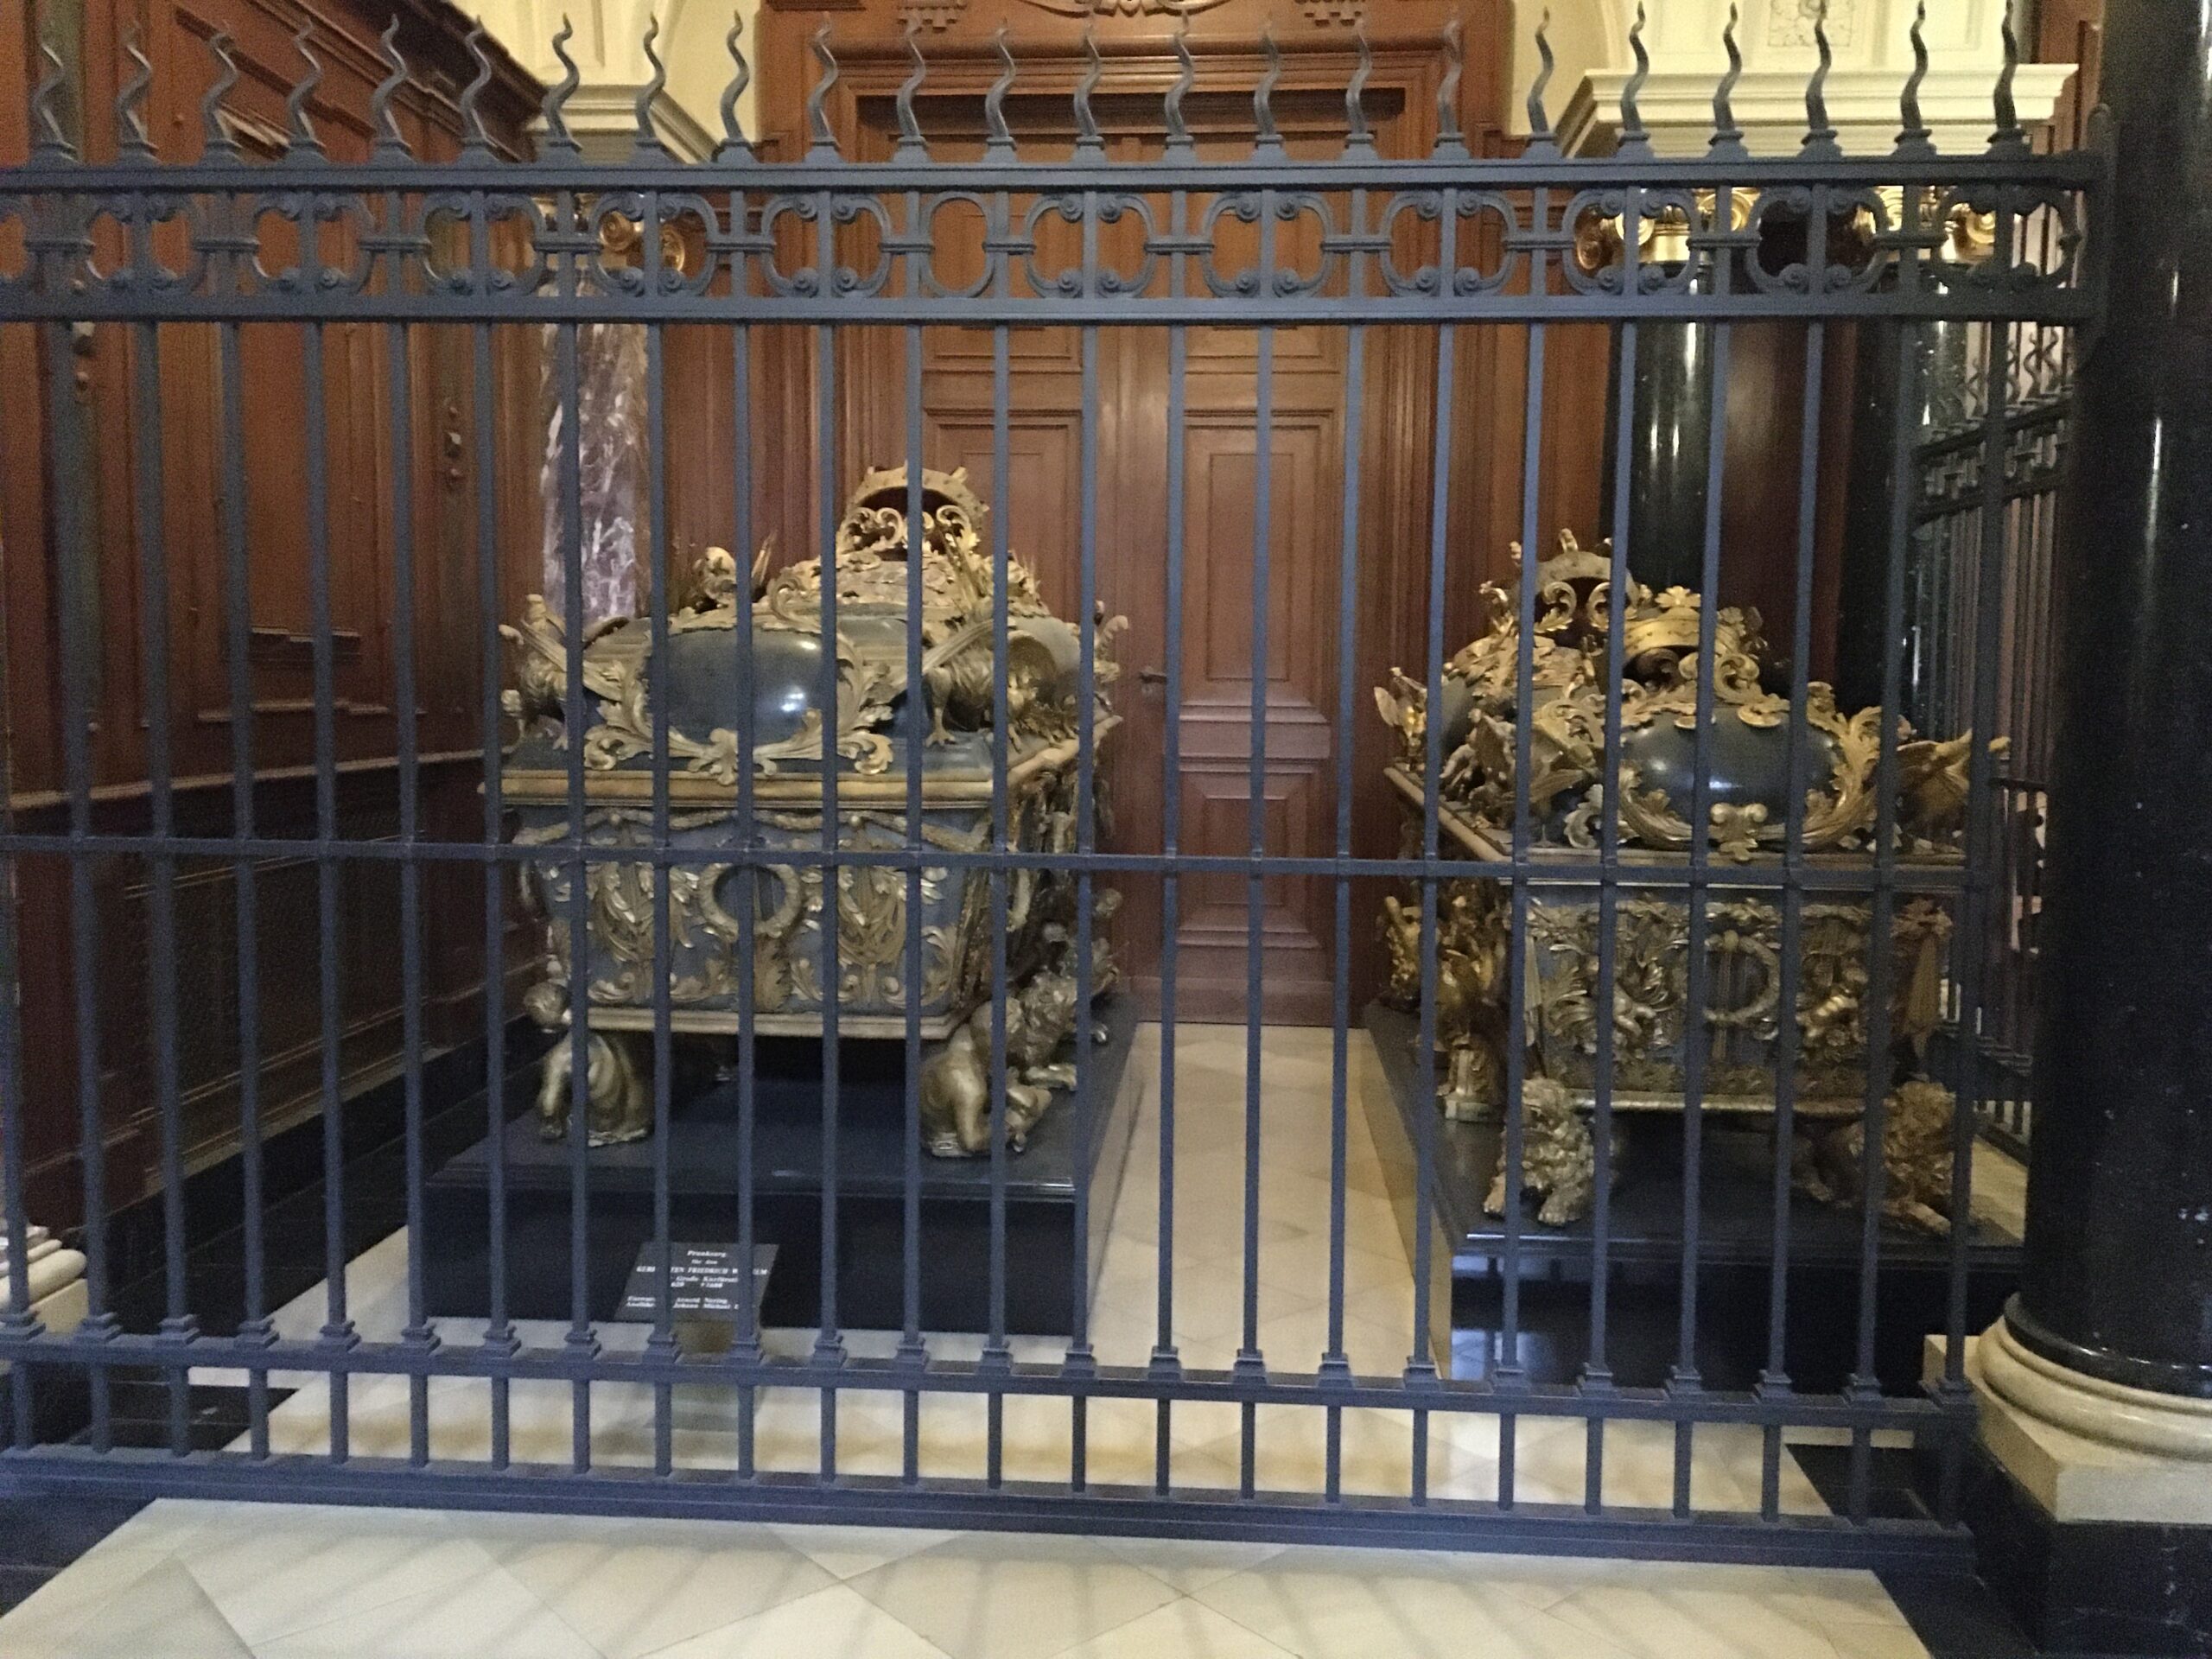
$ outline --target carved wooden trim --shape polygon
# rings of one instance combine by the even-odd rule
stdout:
[[[950,29],[966,10],[968,0],[903,0],[900,9],[901,22],[912,22],[938,34]]]
[[[1078,18],[1094,17],[1163,16],[1191,16],[1225,3],[1225,0],[1024,0],[1027,3],[1054,15]]]

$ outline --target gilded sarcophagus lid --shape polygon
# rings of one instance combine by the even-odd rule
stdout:
[[[925,867],[919,878],[919,985],[909,986],[909,874],[885,865],[839,866],[834,910],[824,903],[823,866],[778,852],[817,855],[824,844],[825,766],[836,769],[833,838],[840,850],[898,850],[916,830],[923,848],[970,854],[989,848],[995,791],[1001,782],[1013,849],[1040,855],[1074,846],[1083,646],[1079,628],[1049,612],[1027,568],[1007,557],[1003,677],[995,625],[1001,611],[984,507],[961,473],[924,472],[920,535],[909,536],[907,474],[900,468],[868,474],[849,498],[836,535],[832,602],[825,608],[820,559],[771,569],[765,549],[743,588],[731,556],[713,549],[671,613],[661,653],[648,616],[620,618],[588,632],[581,654],[587,951],[582,974],[594,1032],[651,1030],[656,999],[652,840],[658,713],[664,700],[671,845],[732,855],[670,868],[667,995],[677,1033],[735,1032],[748,976],[753,1030],[763,1035],[817,1035],[834,997],[842,1038],[905,1037],[912,997],[926,1040],[952,1039],[988,995],[990,877],[973,866]],[[506,705],[522,728],[501,774],[523,843],[554,843],[574,833],[566,698],[570,656],[559,619],[534,595],[520,626],[503,630],[517,647],[517,681]],[[1009,996],[1064,963],[1071,884],[1027,868],[1008,877]],[[571,1001],[571,859],[550,855],[524,868],[531,899],[546,920],[543,972],[529,1005],[549,1027],[565,1020]],[[1095,624],[1091,742],[1102,746],[1116,724],[1106,697],[1116,623]],[[909,685],[910,599],[918,573],[921,683]],[[910,763],[919,767],[921,822],[908,823]],[[911,700],[919,696],[926,725],[918,754],[911,743]],[[750,883],[750,963],[739,956]],[[741,821],[741,772],[753,809],[750,830]],[[748,832],[757,850],[747,865],[734,850]],[[825,951],[823,929],[833,914],[836,950]]]
[[[1487,627],[1443,669],[1439,816],[1446,854],[1502,863],[1513,858],[1518,746],[1526,728],[1530,878],[1524,1007],[1508,1011],[1510,885],[1481,878],[1447,883],[1438,906],[1440,1093],[1447,1115],[1476,1118],[1502,1103],[1505,1044],[1521,1039],[1547,1096],[1587,1106],[1597,1090],[1599,1020],[1612,1026],[1611,1103],[1620,1110],[1680,1109],[1688,1084],[1692,1021],[1701,1017],[1706,1041],[1700,1099],[1713,1111],[1772,1111],[1787,1024],[1795,1023],[1795,1105],[1802,1116],[1840,1118],[1862,1110],[1872,1069],[1885,1088],[1906,1071],[1937,1021],[1951,917],[1939,900],[1910,895],[1914,871],[1959,861],[1972,740],[1925,741],[1898,722],[1892,832],[1901,893],[1891,913],[1891,1050],[1872,1057],[1869,1001],[1874,846],[1885,820],[1877,785],[1884,715],[1878,708],[1844,715],[1826,683],[1808,685],[1801,742],[1793,755],[1790,698],[1772,683],[1756,612],[1727,607],[1712,616],[1708,718],[1700,721],[1700,651],[1708,621],[1698,594],[1630,584],[1620,620],[1623,659],[1618,747],[1607,742],[1611,557],[1562,535],[1558,553],[1537,564],[1528,705],[1522,708],[1519,593],[1486,587]],[[1772,885],[1729,877],[1780,866],[1790,831],[1792,778],[1803,783],[1797,844],[1808,868],[1867,875],[1804,894],[1799,911],[1794,1009],[1784,1008],[1782,896]],[[1400,672],[1376,700],[1402,744],[1389,775],[1416,826],[1425,815],[1427,689]],[[1637,866],[1681,868],[1700,835],[1710,861],[1701,1012],[1692,1006],[1690,910],[1677,891],[1633,886]],[[1584,874],[1603,850],[1608,775],[1616,781],[1621,865],[1611,1007],[1602,1010],[1599,887]],[[1410,1004],[1422,994],[1418,908],[1392,899],[1383,918],[1395,995]],[[1694,828],[1700,744],[1709,769],[1702,828]]]

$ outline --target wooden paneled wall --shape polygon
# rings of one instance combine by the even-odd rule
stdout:
[[[534,330],[493,330],[493,450],[476,444],[473,334],[466,328],[414,328],[407,337],[408,418],[394,423],[391,329],[364,323],[247,326],[237,330],[254,832],[303,838],[315,834],[313,638],[306,482],[310,445],[321,437],[327,466],[338,836],[387,839],[399,833],[397,731],[411,720],[421,759],[421,834],[429,839],[480,837],[482,642],[475,511],[479,472],[493,470],[503,611],[537,584],[538,341]],[[147,630],[166,637],[169,747],[178,834],[222,836],[233,830],[228,492],[218,328],[183,324],[79,328],[57,364],[54,339],[26,324],[0,327],[0,382],[17,390],[0,436],[0,558],[4,558],[10,804],[19,829],[67,825],[61,631],[73,626],[89,657],[93,828],[127,834],[149,828]],[[46,0],[35,16],[11,7],[1,48],[0,158],[23,157],[39,28],[67,60],[73,140],[94,160],[114,153],[112,106],[130,37],[141,41],[156,72],[148,125],[165,160],[199,153],[211,35],[227,31],[243,74],[226,103],[231,131],[249,158],[283,147],[285,93],[305,70],[292,38],[304,22],[325,75],[308,113],[334,158],[365,159],[378,35],[397,14],[414,78],[393,105],[403,136],[420,156],[447,159],[459,151],[458,91],[474,72],[461,44],[467,19],[438,0]],[[319,961],[334,950],[340,964],[343,1074],[349,1090],[390,1072],[400,1058],[397,867],[359,860],[343,865],[336,939],[321,937],[312,849],[257,868],[264,1128],[311,1115],[321,1104]],[[66,1225],[80,1211],[75,943],[67,872],[58,860],[29,859],[16,870],[25,1055],[25,1147],[40,1220]],[[149,1024],[151,861],[116,855],[93,864],[99,1089],[112,1206],[144,1196],[158,1182],[156,1059]],[[241,1046],[236,884],[229,861],[180,861],[176,872],[180,1062],[188,1165],[205,1165],[237,1144]],[[483,871],[449,862],[423,874],[425,1036],[437,1045],[481,1031]],[[481,106],[497,143],[521,154],[538,88],[502,56]],[[403,529],[416,550],[415,709],[397,709],[396,557]],[[166,613],[155,615],[145,591],[133,475],[159,461],[158,555],[168,588]],[[76,489],[90,556],[69,614],[53,491]],[[59,373],[86,466],[80,477],[57,477],[55,410],[27,392]],[[157,353],[158,435],[137,419],[133,391],[144,351]],[[308,353],[320,350],[327,416],[320,435],[303,419]],[[405,526],[391,482],[403,442],[414,485]],[[268,231],[266,257],[288,252]]]

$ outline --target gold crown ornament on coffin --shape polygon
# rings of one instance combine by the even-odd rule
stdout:
[[[925,1136],[933,1152],[970,1156],[988,1150],[988,1089],[980,1112],[967,1086],[977,1042],[971,1023],[988,1015],[990,876],[982,868],[925,866],[919,880],[919,985],[908,985],[908,873],[883,865],[838,867],[835,910],[825,905],[823,867],[776,857],[823,846],[825,766],[837,770],[835,842],[842,850],[887,851],[908,844],[908,764],[921,772],[921,845],[964,855],[988,848],[1001,723],[1011,847],[1043,862],[1076,846],[1083,640],[1077,626],[1051,613],[1029,569],[1007,556],[1004,679],[995,645],[999,601],[983,505],[962,472],[923,472],[921,535],[910,536],[905,468],[869,472],[849,495],[836,534],[834,637],[824,639],[822,561],[771,569],[764,547],[742,600],[733,556],[711,549],[696,571],[696,596],[669,614],[664,660],[657,661],[647,617],[617,618],[582,641],[586,963],[591,1141],[637,1140],[651,1129],[640,1074],[655,1018],[652,838],[656,706],[665,698],[672,848],[730,849],[748,830],[758,854],[669,868],[668,988],[671,1028],[680,1035],[735,1033],[741,1027],[741,920],[751,891],[751,1027],[760,1035],[819,1035],[833,995],[841,1039],[905,1039],[911,995],[929,1051],[922,1082]],[[1074,879],[1026,866],[1007,877],[1008,1134],[1018,1141],[1070,1076],[1059,1052],[1076,1033]],[[573,835],[564,702],[571,655],[558,619],[533,594],[520,626],[502,628],[517,649],[516,679],[505,706],[521,728],[501,774],[521,845],[550,845]],[[553,854],[522,867],[528,895],[546,922],[542,972],[526,1005],[549,1029],[566,1023],[578,974],[569,950],[572,862]],[[909,556],[918,543],[925,737],[918,757],[908,754]],[[1118,724],[1108,698],[1119,618],[1093,620],[1093,744],[1102,745]],[[569,1044],[549,1064],[540,1108],[548,1135],[566,1133]],[[825,986],[824,918],[835,914],[836,987]],[[739,772],[749,755],[753,817],[738,823]],[[1114,964],[1100,943],[1092,969],[1094,995],[1113,984]]]
[[[1562,532],[1556,552],[1536,565],[1529,708],[1520,708],[1520,593],[1486,585],[1484,631],[1442,670],[1439,817],[1447,855],[1502,863],[1512,859],[1518,738],[1527,724],[1530,836],[1525,1007],[1508,1011],[1511,887],[1484,877],[1450,881],[1439,893],[1435,999],[1440,1102],[1448,1117],[1477,1120],[1503,1104],[1506,1043],[1526,1043],[1532,1134],[1550,1124],[1580,1149],[1560,1158],[1548,1143],[1532,1168],[1559,1166],[1541,1219],[1562,1223],[1586,1209],[1590,1143],[1578,1111],[1593,1103],[1599,1079],[1600,888],[1567,867],[1587,867],[1601,851],[1609,773],[1618,790],[1622,867],[1682,868],[1693,842],[1704,603],[1695,592],[1629,583],[1620,620],[1624,664],[1618,753],[1608,753],[1606,685],[1612,598],[1612,558]],[[1783,861],[1792,769],[1790,699],[1772,687],[1757,612],[1729,607],[1712,616],[1707,840],[1713,883],[1706,906],[1702,1103],[1709,1112],[1771,1114],[1785,1020],[1796,1024],[1795,1109],[1808,1138],[1808,1186],[1822,1135],[1842,1133],[1863,1110],[1871,1064],[1885,1090],[1911,1077],[1940,1014],[1951,915],[1936,899],[1910,896],[1913,870],[1958,864],[1973,739],[1923,740],[1898,721],[1894,856],[1904,889],[1891,912],[1891,1052],[1869,1057],[1871,893],[1843,888],[1807,894],[1799,909],[1795,1009],[1784,1011],[1781,894],[1728,875]],[[1690,1055],[1689,907],[1669,890],[1630,887],[1617,896],[1611,1101],[1618,1111],[1681,1110]],[[1806,780],[1799,845],[1810,867],[1873,874],[1883,711],[1840,712],[1828,684],[1808,685],[1799,775]],[[1424,815],[1428,712],[1424,686],[1397,671],[1376,699],[1401,748],[1386,773],[1415,826]],[[1392,898],[1382,919],[1394,999],[1415,1007],[1422,993],[1419,910]]]

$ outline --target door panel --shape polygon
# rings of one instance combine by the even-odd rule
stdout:
[[[1163,851],[1169,797],[1179,817],[1177,851],[1238,856],[1249,850],[1258,336],[1249,327],[1191,327],[1185,340],[1184,595],[1179,620],[1166,610],[1169,356],[1164,328],[1098,330],[1096,588],[1107,613],[1128,616],[1115,704],[1125,724],[1102,758],[1100,781],[1110,809],[1108,850]],[[1334,849],[1338,753],[1338,594],[1344,422],[1367,416],[1346,408],[1344,331],[1309,326],[1274,331],[1265,719],[1264,850],[1272,856],[1325,855]],[[1054,609],[1073,617],[1079,591],[1083,423],[1080,330],[1030,327],[1009,335],[1009,543],[1034,569]],[[1334,969],[1331,885],[1307,878],[1271,878],[1262,887],[1262,1018],[1314,1023],[1329,1019]],[[1243,1019],[1248,1007],[1248,882],[1232,872],[1182,878],[1178,929],[1178,1014],[1187,1019]],[[992,501],[992,339],[989,331],[931,328],[923,335],[923,403],[927,464],[966,467],[977,492]],[[871,461],[904,453],[905,340],[885,329],[849,360],[842,382],[846,452]],[[1257,265],[1269,229],[1277,270],[1315,268],[1322,227],[1311,213],[1266,227],[1224,212],[1213,226],[1218,271]],[[1125,874],[1115,943],[1138,994],[1156,995],[1161,947],[1161,882]],[[1294,152],[1333,155],[1344,131],[1340,91],[1286,91],[1277,105]],[[973,282],[984,271],[981,216],[946,211],[933,222],[938,281]],[[931,141],[947,156],[980,151],[981,99],[947,94],[929,112]],[[1036,219],[1039,273],[1081,267],[1083,229],[1048,212]],[[1100,267],[1133,272],[1143,264],[1143,220],[1127,213],[1096,227]],[[1043,101],[1011,111],[1025,154],[1072,140],[1066,105]],[[1161,143],[1155,105],[1108,120],[1109,151],[1119,160],[1157,156]],[[1238,154],[1250,143],[1249,104],[1211,104],[1197,135],[1202,149]],[[858,153],[887,159],[897,140],[887,101],[858,100]],[[1166,777],[1166,666],[1179,652],[1179,772]],[[1386,101],[1377,129],[1385,148],[1398,141],[1402,100]],[[1162,200],[1150,204],[1157,227],[1172,222]]]

